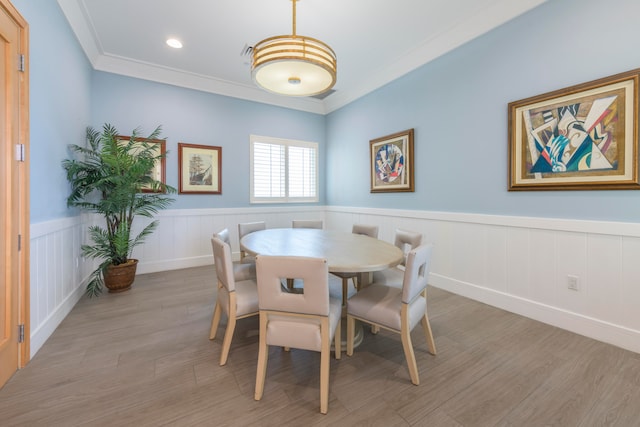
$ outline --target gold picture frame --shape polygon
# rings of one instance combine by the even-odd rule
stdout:
[[[218,146],[212,146],[182,143],[178,143],[179,189],[179,193],[186,194],[221,194],[221,174],[222,148]]]
[[[386,192],[414,192],[414,174],[413,161],[414,139],[414,129],[409,129],[404,131],[371,140],[370,141],[370,175],[371,193]]]
[[[509,133],[508,191],[545,190],[607,190],[640,189],[638,174],[638,132],[637,125],[638,113],[640,68],[604,78],[510,103],[508,107]]]

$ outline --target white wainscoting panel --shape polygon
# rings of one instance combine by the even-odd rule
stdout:
[[[83,260],[80,254],[80,246],[85,236],[89,218],[88,216],[71,217],[31,225],[30,232],[30,344],[31,358],[35,354],[83,295],[87,277],[91,270],[92,262]]]
[[[101,217],[94,215],[84,214],[79,216],[32,224],[30,230],[31,235],[30,270],[30,341],[31,357],[33,357],[77,302],[83,296],[89,274],[97,267],[98,261],[82,259],[80,246],[88,240],[87,230],[90,225],[101,223]],[[234,256],[239,258],[239,248],[237,224],[241,222],[266,221],[268,228],[290,227],[293,219],[324,219],[324,206],[273,207],[222,209],[166,210],[158,214],[159,224],[157,230],[140,246],[134,250],[133,256],[139,259],[137,272],[141,274],[213,264],[213,259],[210,239],[212,234],[224,228],[229,228]],[[152,220],[138,217],[134,223],[134,231],[139,231]]]
[[[354,222],[380,225],[380,238],[392,242],[396,227],[422,232],[426,241],[435,244],[430,280],[431,285],[519,314],[640,353],[640,245],[640,224],[484,215],[456,213],[344,207],[332,206],[326,208],[326,218],[330,228],[348,231]],[[578,276],[579,291],[569,290],[568,275]]]
[[[628,322],[629,328],[636,331],[640,329],[640,318],[639,314],[640,310],[640,238],[628,237],[622,238],[622,267],[620,293],[619,299],[621,299],[620,306],[619,315]]]
[[[161,211],[157,217],[159,224],[158,229],[145,242],[134,251],[134,257],[140,260],[137,273],[146,273],[213,264],[212,250],[210,240],[213,234],[225,228],[229,229],[233,259],[239,259],[238,223],[265,221],[267,228],[289,228],[293,219],[324,219],[324,207],[297,206],[295,207],[260,207],[213,209],[171,210]],[[140,231],[150,220],[141,220],[134,224],[135,231]]]
[[[307,206],[259,207],[219,209],[165,210],[158,215],[159,227],[133,254],[139,259],[138,274],[213,264],[209,237],[223,228],[229,229],[234,258],[239,256],[237,224],[241,222],[266,221],[268,228],[290,227],[292,219],[324,219],[326,229],[349,231],[354,223],[373,224],[380,226],[379,238],[393,243],[396,228],[419,231],[435,246],[430,281],[431,285],[550,324],[640,353],[640,224],[484,215],[456,213],[364,208]],[[94,216],[83,215],[31,225],[31,356],[35,354],[84,293],[87,277],[97,264],[81,258],[80,247],[87,237],[86,228],[100,219]],[[567,289],[567,275],[578,276],[580,289],[575,291]],[[149,221],[137,220],[135,228],[139,230]]]

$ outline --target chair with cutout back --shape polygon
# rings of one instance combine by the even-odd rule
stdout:
[[[250,264],[232,263],[232,268],[235,281],[240,281],[250,279],[255,279],[256,275],[255,268],[255,264]],[[213,237],[216,237],[224,242],[231,248],[229,233],[228,229],[224,228],[218,232],[213,235]]]
[[[400,334],[403,348],[407,362],[411,381],[415,385],[419,385],[419,378],[415,355],[411,339],[411,332],[418,323],[422,325],[430,353],[436,355],[436,348],[427,313],[426,289],[432,252],[432,244],[426,244],[411,250],[408,255],[401,287],[390,286],[383,284],[373,283],[361,290],[347,301],[347,355],[353,355],[355,324],[356,319],[374,326],[395,332]]]
[[[234,278],[230,246],[218,237],[211,238],[218,286],[216,302],[210,330],[210,340],[215,339],[222,312],[227,316],[227,324],[222,346],[220,361],[221,366],[226,364],[237,320],[258,315],[258,298],[257,285],[255,279],[249,279],[238,281]]]
[[[267,369],[268,349],[269,345],[320,352],[320,411],[325,414],[328,409],[330,353],[331,341],[334,341],[336,359],[340,358],[341,349],[340,328],[342,306],[339,299],[330,297],[328,282],[328,266],[325,259],[319,258],[276,256],[266,256],[258,255],[256,259],[260,321],[260,339],[254,400],[262,400]],[[286,292],[281,286],[281,281],[284,277],[303,281],[305,291],[299,294]]]
[[[257,221],[259,222],[241,223],[238,224],[238,234],[240,240],[246,235],[256,231],[265,230],[266,228],[266,223],[263,221]],[[255,257],[251,255],[248,255],[241,247],[240,252],[240,263],[255,263]]]
[[[403,260],[398,266],[380,271],[374,272],[372,276],[372,282],[383,284],[396,284],[397,286],[401,286],[404,276],[404,270],[408,252],[422,244],[423,237],[421,233],[400,229],[396,229],[394,245],[402,250],[404,254]]]

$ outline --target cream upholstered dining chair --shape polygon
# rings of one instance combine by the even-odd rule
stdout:
[[[265,230],[266,228],[266,223],[263,221],[257,221],[259,222],[241,223],[238,224],[238,232],[239,240],[243,238],[246,235],[256,231]],[[241,247],[240,250],[240,259],[241,263],[255,263],[255,257],[247,254]]]
[[[233,271],[230,246],[218,237],[211,238],[218,288],[216,302],[210,332],[210,340],[215,339],[222,312],[227,316],[227,324],[222,346],[220,361],[221,366],[226,364],[237,320],[258,315],[258,298],[257,285],[255,279],[235,280]]]
[[[356,319],[400,334],[403,347],[409,370],[411,381],[414,385],[419,385],[419,376],[411,338],[411,331],[418,323],[422,324],[428,345],[430,354],[436,355],[436,348],[427,313],[427,303],[425,290],[427,285],[432,251],[432,244],[426,244],[411,250],[408,255],[401,288],[375,283],[367,286],[347,301],[347,355],[353,355],[355,324]]]
[[[260,338],[254,400],[262,400],[267,369],[268,345],[279,346],[286,348],[294,348],[320,352],[320,411],[324,414],[328,409],[330,352],[331,342],[334,338],[335,358],[340,360],[341,350],[340,326],[342,307],[339,299],[330,297],[329,293],[327,260],[319,258],[275,256],[258,255],[256,261],[258,280],[258,290],[260,321]],[[294,278],[304,282],[304,293],[298,294],[285,292],[281,287],[281,278]]]
[[[215,233],[214,232],[214,237],[216,237],[218,238],[229,245],[230,247],[230,237],[229,232],[227,228],[225,228]]]
[[[255,279],[256,275],[255,268],[255,264],[244,264],[232,263],[232,268],[235,281],[240,281],[250,279]],[[224,228],[212,236],[221,240],[231,247],[229,232],[227,228]]]
[[[348,295],[348,283],[349,279],[352,279],[355,288],[358,289],[357,279],[358,275],[357,273],[343,273],[337,272],[332,274],[342,279],[342,301],[343,305],[346,304],[346,300]],[[369,237],[376,238],[378,237],[379,227],[374,225],[353,224],[352,229],[352,233],[355,234],[365,235]]]
[[[372,276],[372,282],[392,285],[401,286],[404,278],[404,269],[406,264],[408,252],[422,244],[423,237],[421,233],[400,229],[396,229],[394,245],[402,250],[404,254],[404,257],[402,261],[398,266],[380,271],[374,272]]]
[[[323,221],[321,220],[292,220],[292,228],[306,228],[319,229],[323,229]]]

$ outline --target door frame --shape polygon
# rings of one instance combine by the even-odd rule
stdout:
[[[19,92],[18,131],[19,143],[24,146],[24,154],[23,161],[18,163],[17,167],[20,190],[18,197],[18,218],[13,218],[18,224],[18,232],[20,236],[20,249],[18,253],[18,323],[24,325],[24,341],[18,344],[18,368],[24,367],[30,359],[30,270],[29,266],[30,256],[30,181],[29,173],[30,155],[29,132],[29,28],[27,22],[9,0],[0,0],[0,6],[11,19],[15,22],[20,29],[19,44],[19,50],[24,57],[24,64],[23,71],[19,73]],[[10,253],[1,256],[9,257]],[[13,149],[8,151],[14,153]]]

